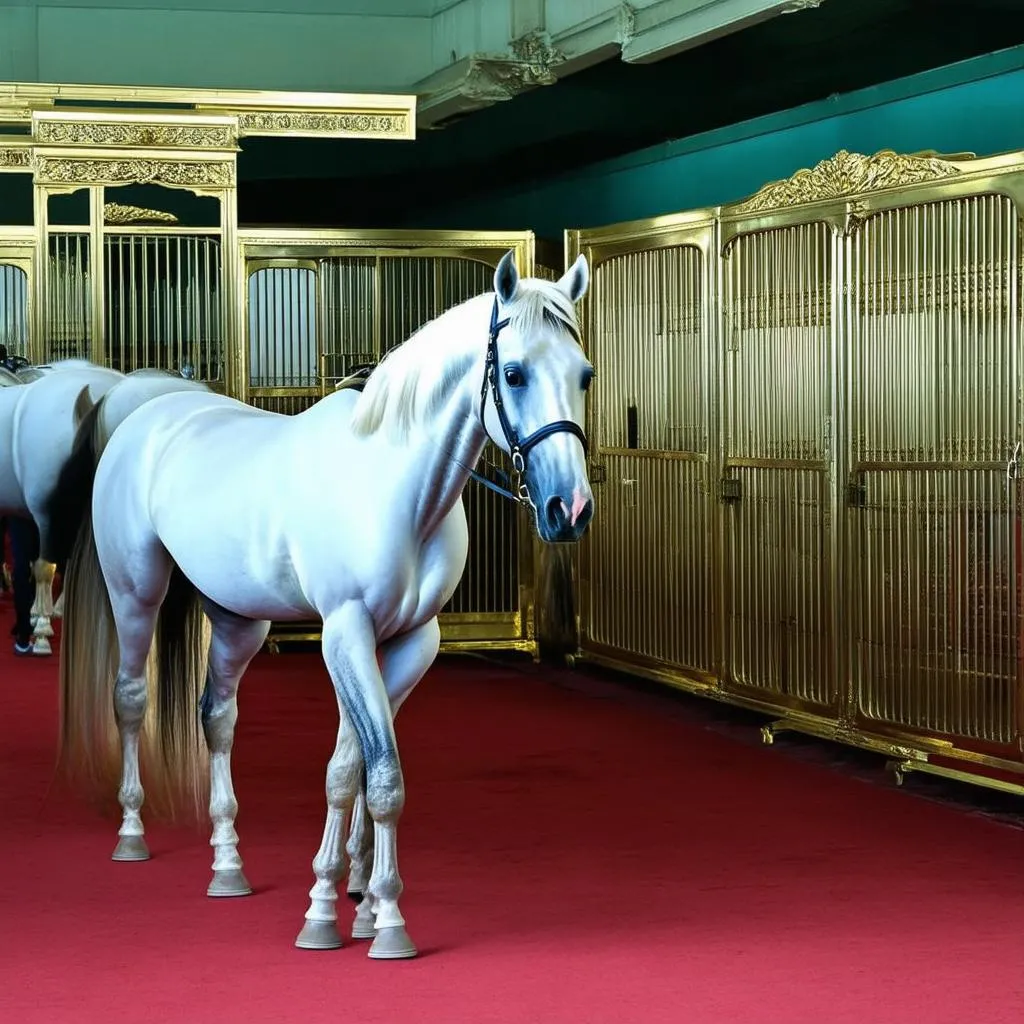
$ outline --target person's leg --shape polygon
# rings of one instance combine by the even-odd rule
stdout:
[[[12,517],[8,521],[12,552],[13,591],[16,617],[15,632],[15,654],[33,654],[31,612],[36,590],[32,567],[38,555],[38,533],[32,520]]]
[[[9,567],[7,547],[7,541],[8,533],[6,517],[0,517],[0,593],[6,592],[9,588]]]

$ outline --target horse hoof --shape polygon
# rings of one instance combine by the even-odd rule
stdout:
[[[343,944],[335,922],[307,920],[295,942],[296,948],[312,950],[328,950],[341,948]]]
[[[150,856],[145,840],[141,835],[126,835],[120,837],[112,857],[114,861],[130,862],[148,860]]]
[[[376,930],[376,937],[368,953],[369,957],[375,959],[403,959],[412,958],[417,955],[417,950],[403,926],[392,926]]]
[[[366,920],[356,917],[352,924],[351,936],[354,940],[375,939],[377,935],[377,931],[372,916]]]
[[[252,891],[251,887],[240,869],[226,869],[228,870],[215,871],[206,894],[211,897],[238,897],[250,895]]]

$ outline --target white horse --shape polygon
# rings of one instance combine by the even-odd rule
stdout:
[[[36,597],[32,609],[36,653],[49,655],[50,622],[54,609],[52,597],[53,560],[48,557],[49,535],[45,504],[56,483],[61,467],[70,456],[78,425],[92,403],[124,376],[83,360],[68,360],[41,367],[28,367],[10,375],[18,385],[0,388],[0,515],[32,520],[40,531],[40,553],[33,565],[36,587]]]
[[[51,596],[55,564],[64,564],[79,526],[79,515],[88,508],[71,509],[64,500],[53,502],[60,475],[70,461],[78,428],[101,399],[109,397],[102,407],[100,430],[107,437],[127,415],[150,398],[171,391],[206,389],[203,385],[162,370],[141,370],[128,375],[82,360],[67,360],[41,366],[27,366],[13,374],[22,385],[0,388],[0,514],[33,520],[39,532],[39,555],[33,566],[37,591],[32,611],[36,653],[50,654],[49,638],[53,635],[49,619],[57,613]]]
[[[440,315],[380,363],[361,392],[341,389],[296,417],[271,414],[211,393],[157,397],[130,416],[112,437],[94,475],[91,522],[85,521],[66,574],[67,621],[75,620],[82,642],[62,643],[62,757],[74,777],[99,781],[95,759],[120,749],[122,822],[114,859],[146,859],[138,749],[147,707],[147,661],[156,635],[157,706],[164,770],[178,793],[201,801],[203,737],[209,752],[209,806],[214,852],[210,895],[249,894],[239,855],[230,764],[240,678],[267,636],[270,620],[323,618],[323,657],[337,692],[341,722],[326,781],[327,817],[299,947],[330,948],[342,945],[336,925],[337,882],[343,874],[346,819],[361,790],[372,825],[373,863],[363,902],[374,926],[370,957],[390,959],[416,955],[401,913],[396,830],[406,793],[392,717],[438,655],[438,614],[454,592],[467,562],[468,539],[462,492],[489,436],[511,456],[518,496],[533,509],[539,536],[548,542],[572,542],[583,534],[593,514],[583,431],[585,393],[593,372],[580,346],[574,305],[586,291],[589,267],[582,256],[558,283],[520,278],[510,252],[496,268],[495,293],[478,296]],[[195,645],[202,610],[213,628],[205,669]],[[104,664],[103,653],[117,650],[116,664]]]

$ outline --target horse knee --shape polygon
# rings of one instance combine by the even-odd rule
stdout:
[[[116,719],[119,725],[131,726],[140,724],[145,714],[147,703],[147,682],[145,676],[135,678],[119,673],[114,688],[114,703]]]
[[[405,798],[404,779],[397,757],[380,758],[372,765],[367,764],[366,779],[366,806],[374,821],[392,821],[398,818],[404,806]]]

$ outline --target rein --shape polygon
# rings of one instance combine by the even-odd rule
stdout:
[[[510,323],[508,318],[498,321],[498,300],[496,295],[492,308],[480,401],[480,422],[484,426],[486,400],[489,389],[508,448],[512,464],[511,480],[498,466],[483,459],[485,465],[507,482],[505,487],[472,469],[468,472],[472,478],[495,493],[518,504],[531,504],[527,487],[523,480],[527,467],[527,457],[530,451],[544,439],[556,433],[567,432],[577,437],[587,452],[587,439],[581,427],[572,420],[559,420],[542,426],[521,440],[509,419],[500,392],[497,379],[498,337],[501,330]],[[349,388],[361,391],[374,367],[370,363],[356,368],[336,386],[336,390]]]

